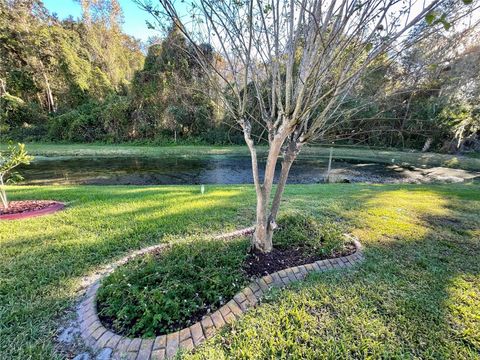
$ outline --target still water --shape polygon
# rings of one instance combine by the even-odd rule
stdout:
[[[19,169],[24,178],[26,184],[105,184],[142,185],[197,184],[239,184],[252,183],[251,163],[249,156],[226,155],[208,155],[200,158],[179,156],[147,157],[61,157],[45,158],[39,157],[29,166]],[[354,182],[402,182],[406,180],[401,172],[396,171],[386,164],[381,164],[337,159],[333,162],[332,167],[337,181]],[[292,167],[288,183],[317,183],[324,182],[327,170],[328,158],[299,158]]]

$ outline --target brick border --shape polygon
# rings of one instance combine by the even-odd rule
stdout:
[[[355,243],[356,252],[347,256],[317,261],[313,263],[289,268],[267,275],[255,280],[214,313],[204,316],[202,320],[189,327],[170,334],[158,336],[154,339],[132,338],[121,336],[112,332],[103,326],[98,317],[96,306],[96,295],[101,279],[112,272],[118,266],[124,264],[134,257],[165,247],[164,244],[148,247],[135,252],[123,258],[106,268],[88,289],[85,297],[77,307],[77,311],[81,334],[81,338],[95,351],[100,351],[105,348],[112,349],[112,359],[151,360],[160,360],[173,358],[180,349],[191,350],[213,335],[224,326],[233,322],[249,309],[257,305],[261,298],[272,287],[282,288],[293,282],[302,280],[310,273],[319,272],[350,267],[363,260],[362,247],[359,241],[355,237],[346,234],[344,235]],[[224,234],[218,238],[225,238]],[[244,229],[242,234],[249,230]]]
[[[65,204],[60,202],[56,202],[42,209],[38,210],[28,211],[20,213],[0,215],[0,220],[14,220],[34,217],[41,216],[57,212],[65,208]]]

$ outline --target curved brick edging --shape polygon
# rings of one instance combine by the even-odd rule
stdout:
[[[164,244],[149,247],[135,252],[111,265],[89,288],[84,299],[77,308],[82,339],[95,351],[100,351],[105,348],[109,348],[113,351],[112,358],[117,359],[148,360],[173,358],[179,349],[191,350],[205,340],[211,337],[226,324],[231,324],[250,308],[255,306],[261,298],[270,288],[277,287],[281,288],[295,281],[303,280],[309,273],[320,272],[349,267],[363,260],[362,247],[359,241],[351,235],[345,235],[354,242],[356,250],[353,254],[342,257],[317,261],[313,263],[285,269],[262,277],[256,280],[234,296],[229,302],[213,313],[205,316],[202,320],[189,327],[170,334],[158,336],[154,339],[132,338],[121,336],[105,328],[100,322],[96,309],[96,295],[101,279],[113,271],[117,266],[125,263],[136,256],[165,247]],[[245,229],[240,231],[249,231]]]
[[[0,215],[0,220],[14,220],[27,218],[41,216],[57,212],[65,208],[65,204],[60,202],[55,202],[55,203],[48,206],[42,209],[38,210],[28,211],[20,213],[12,214],[8,214]]]
[[[251,227],[250,227],[238,230],[228,233],[221,234],[217,236],[214,237],[214,239],[219,240],[224,240],[242,236],[249,235],[254,233],[255,227],[253,226]]]

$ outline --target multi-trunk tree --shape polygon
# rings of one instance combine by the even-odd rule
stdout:
[[[277,226],[275,222],[291,166],[304,145],[315,139],[324,138],[343,120],[342,111],[344,103],[354,86],[380,56],[386,56],[390,59],[397,57],[412,40],[423,38],[439,28],[451,26],[450,12],[463,16],[456,8],[458,4],[447,1],[355,0],[330,1],[314,0],[199,0],[188,2],[182,1],[179,7],[174,0],[159,0],[159,8],[150,2],[136,1],[156,18],[159,24],[165,23],[166,18],[174,21],[193,46],[194,54],[205,69],[213,68],[215,76],[211,76],[210,86],[215,87],[226,109],[242,129],[245,141],[250,151],[254,181],[257,197],[255,230],[252,241],[253,249],[269,253],[272,249],[272,235]],[[264,128],[268,144],[268,153],[262,178],[256,146],[258,142],[252,135],[252,126],[256,121]],[[211,60],[204,57],[200,44],[209,43],[222,60],[224,68],[220,71]],[[281,156],[281,168],[276,189],[274,183],[276,165]],[[413,33],[412,29],[423,20],[431,25]],[[255,113],[249,112],[252,97],[257,104]]]

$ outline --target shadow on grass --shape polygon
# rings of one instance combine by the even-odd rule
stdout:
[[[100,265],[109,263],[131,250],[166,241],[180,242],[183,236],[194,233],[212,233],[234,228],[241,224],[249,224],[251,220],[238,218],[236,214],[238,208],[247,206],[253,192],[244,187],[208,188],[206,195],[201,195],[196,187],[143,188],[121,187],[75,187],[43,188],[19,187],[12,190],[13,199],[40,198],[56,199],[70,204],[67,209],[54,215],[23,221],[2,222],[0,230],[0,272],[2,280],[0,284],[2,323],[0,330],[0,352],[10,358],[54,358],[52,351],[53,342],[46,340],[54,334],[58,325],[55,321],[69,305],[76,300],[79,277],[86,275]]]
[[[216,338],[197,354],[184,356],[201,359],[230,358],[256,359],[275,358],[327,359],[368,358],[477,359],[480,352],[480,265],[477,258],[480,253],[479,194],[462,187],[437,187],[390,187],[378,190],[374,187],[351,193],[348,198],[344,198],[345,193],[332,195],[327,202],[339,206],[320,210],[310,206],[310,211],[333,217],[338,217],[338,208],[343,208],[345,221],[355,224],[354,233],[358,234],[365,246],[366,261],[350,271],[338,271],[311,276],[306,282],[296,284],[293,288],[273,295],[266,303],[234,325],[231,330]],[[285,202],[304,209],[308,199],[291,199]],[[320,194],[316,188],[310,188],[303,195],[309,197]],[[339,205],[333,199],[351,203]]]
[[[479,284],[478,245],[479,188],[464,186],[369,186],[349,185],[313,185],[288,187],[282,210],[295,209],[309,212],[318,217],[332,217],[343,222],[358,235],[366,247],[367,261],[355,271],[320,275],[264,306],[234,325],[236,330],[212,348],[235,358],[307,357],[409,357],[434,358],[462,356],[469,357],[479,350],[477,325],[474,314],[478,312],[478,291],[472,290]],[[167,241],[181,242],[184,235],[216,232],[252,224],[255,200],[253,188],[248,186],[208,187],[205,195],[200,195],[197,186],[177,187],[17,187],[13,192],[15,199],[50,198],[71,203],[67,211],[30,221],[2,223],[0,231],[1,251],[0,272],[3,280],[0,286],[2,325],[0,329],[0,351],[10,358],[54,358],[52,340],[58,324],[54,321],[76,298],[79,278],[133,249]],[[454,218],[455,226],[437,220]],[[213,351],[210,344],[205,351]]]

